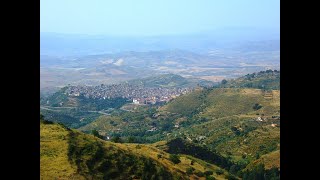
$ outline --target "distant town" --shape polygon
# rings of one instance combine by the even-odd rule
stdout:
[[[126,83],[119,84],[107,85],[102,84],[98,86],[68,86],[65,92],[68,96],[72,96],[76,97],[79,96],[83,96],[87,98],[100,99],[107,99],[120,97],[125,98],[132,100],[132,104],[155,104],[159,102],[167,102],[176,97],[189,92],[193,91],[193,88],[164,88],[160,87],[156,88],[145,87],[141,85],[134,85]]]

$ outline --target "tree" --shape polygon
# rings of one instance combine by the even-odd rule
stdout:
[[[91,131],[91,133],[92,135],[101,139],[103,139],[103,136],[100,135],[98,131],[94,129],[94,130]]]
[[[232,165],[230,168],[229,172],[232,174],[236,174],[237,172],[237,170],[236,165]]]
[[[203,173],[207,176],[209,176],[213,174],[213,171],[206,171]]]
[[[121,138],[118,136],[113,136],[115,137],[111,138],[111,141],[117,143],[122,143],[123,142]]]
[[[204,177],[205,175],[203,172],[199,171],[198,170],[195,174],[199,177]]]
[[[216,178],[212,176],[206,176],[206,180],[215,180]]]
[[[128,143],[134,143],[136,141],[134,137],[132,136],[131,135],[128,139]]]
[[[194,168],[191,167],[186,169],[186,173],[189,175],[193,174]]]
[[[257,102],[253,107],[254,110],[258,110],[263,107],[259,104]]]
[[[44,120],[44,114],[43,116],[40,112],[40,120]]]
[[[172,154],[170,154],[169,159],[170,160],[175,164],[177,164],[181,162],[178,155]]]
[[[219,175],[224,174],[223,170],[219,169],[217,171],[216,169],[216,174]]]
[[[227,84],[228,81],[224,79],[221,81],[222,86],[223,85]]]

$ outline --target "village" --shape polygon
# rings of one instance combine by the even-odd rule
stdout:
[[[133,104],[154,104],[163,102],[167,102],[174,98],[192,91],[192,88],[168,88],[156,87],[158,88],[145,87],[141,85],[134,85],[126,83],[118,84],[106,85],[102,84],[98,86],[80,86],[82,85],[74,86],[68,86],[65,92],[68,96],[74,97],[83,96],[87,98],[99,99],[124,98],[131,100]]]

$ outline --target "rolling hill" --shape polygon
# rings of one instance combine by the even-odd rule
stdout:
[[[223,87],[238,88],[254,88],[268,90],[280,90],[280,71],[276,70],[272,71],[273,70],[267,70],[265,71],[261,71],[257,73],[248,74],[239,78],[228,81]]]
[[[40,178],[43,179],[130,179],[163,179],[167,180],[174,179],[205,179],[205,177],[213,179],[226,179],[229,175],[225,170],[217,166],[203,161],[196,158],[185,155],[178,155],[179,162],[173,162],[169,153],[156,148],[152,145],[142,144],[123,144],[104,141],[91,135],[84,134],[80,132],[52,122],[41,119],[40,122]]]
[[[149,106],[131,105],[129,109],[118,111],[114,111],[108,115],[101,116],[95,120],[84,125],[77,129],[88,134],[93,130],[97,130],[104,138],[111,137],[120,137],[121,140],[128,143],[118,144],[107,142],[120,148],[122,147],[129,151],[134,151],[136,144],[131,143],[144,143],[139,145],[147,148],[142,153],[138,150],[135,152],[144,154],[148,148],[166,153],[176,154],[180,154],[180,157],[193,158],[197,158],[204,163],[213,164],[225,169],[232,174],[245,179],[248,177],[257,177],[259,173],[264,172],[273,177],[278,178],[280,167],[280,99],[279,80],[280,76],[277,71],[266,71],[257,73],[251,78],[251,75],[232,80],[218,87],[204,88],[198,88],[194,91],[180,96],[174,99],[162,106]],[[155,85],[159,84],[166,84],[167,81],[160,78],[153,81],[146,79],[143,83]],[[249,81],[254,81],[258,83],[257,88],[243,86]],[[169,79],[176,76],[167,76]],[[176,172],[174,171],[169,168],[169,172]],[[148,153],[144,156],[150,157]]]

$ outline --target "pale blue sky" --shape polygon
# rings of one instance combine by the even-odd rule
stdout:
[[[119,35],[123,36],[138,35],[158,35],[177,34],[198,33],[204,31],[209,31],[217,28],[232,27],[276,28],[280,28],[280,0],[41,0],[40,19],[40,28],[41,32],[46,32],[90,34]]]

